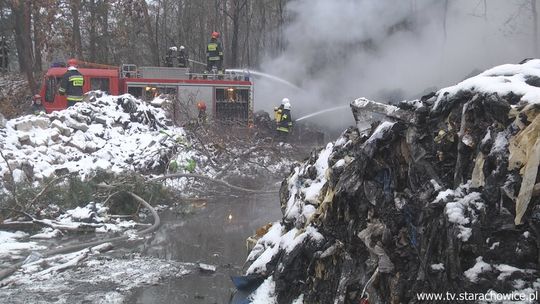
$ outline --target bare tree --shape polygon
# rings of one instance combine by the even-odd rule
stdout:
[[[26,75],[29,87],[33,94],[37,91],[37,86],[33,72],[34,65],[34,61],[31,32],[31,15],[32,1],[28,0],[23,1],[15,0],[10,0],[9,3],[13,16],[13,21],[17,26],[14,27],[15,39],[18,56],[18,60],[21,71]]]

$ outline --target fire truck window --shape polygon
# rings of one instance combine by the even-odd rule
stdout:
[[[109,86],[109,79],[107,78],[91,78],[90,81],[90,90],[100,90],[105,92],[110,93]]]
[[[237,95],[237,100],[240,102],[248,102],[249,96],[249,90],[245,89],[241,89],[236,91]]]
[[[177,88],[175,87],[161,87],[157,89],[159,89],[159,93],[162,94],[177,95]]]
[[[225,89],[216,89],[216,101],[220,102],[222,101],[226,101]]]
[[[143,88],[141,87],[128,87],[128,93],[137,98],[140,98],[142,96]]]
[[[55,77],[48,77],[46,82],[45,99],[46,102],[54,102],[54,99],[56,91],[56,82],[57,84]]]

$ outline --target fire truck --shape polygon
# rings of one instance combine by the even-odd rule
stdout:
[[[166,67],[139,67],[133,64],[124,64],[118,67],[90,63],[79,61],[79,70],[84,78],[83,92],[99,90],[112,95],[119,95],[128,93],[136,97],[150,102],[155,97],[161,94],[173,94],[183,106],[194,114],[197,110],[197,103],[204,102],[207,108],[206,112],[213,120],[236,122],[243,124],[251,125],[253,120],[253,84],[248,75],[226,72],[220,75],[190,73],[188,68]],[[48,69],[41,86],[40,93],[35,96],[36,102],[41,102],[47,113],[58,110],[66,109],[67,105],[66,97],[58,94],[58,88],[61,78],[67,70],[66,66],[56,66]]]

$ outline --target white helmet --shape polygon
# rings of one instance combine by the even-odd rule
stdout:
[[[285,98],[282,99],[281,104],[284,105],[291,102],[290,101],[289,99],[285,97]]]
[[[291,109],[291,104],[288,102],[287,101],[284,105],[284,109],[289,110]]]
[[[177,47],[175,46],[171,47],[168,49],[172,51],[177,51]]]
[[[185,48],[182,44],[179,48],[180,50],[184,50]]]

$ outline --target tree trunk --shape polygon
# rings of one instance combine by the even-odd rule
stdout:
[[[41,50],[43,46],[44,41],[43,34],[43,21],[41,17],[40,12],[41,6],[35,5],[33,7],[33,27],[34,49],[34,55],[35,59],[34,66],[34,70],[38,72],[42,72],[42,59]]]
[[[73,37],[72,44],[74,51],[72,55],[81,60],[83,60],[82,45],[81,33],[80,24],[80,18],[81,0],[72,0],[71,3],[71,9],[73,26],[72,31],[73,29]]]
[[[17,0],[11,0],[9,3],[13,14],[14,22],[17,26],[14,27],[16,47],[17,49],[19,66],[22,73],[26,74],[29,88],[33,94],[37,92],[37,84],[36,84],[33,72],[34,61],[32,48],[31,29],[31,10],[32,4],[30,0],[21,1]]]
[[[103,62],[109,64],[109,45],[110,41],[109,30],[109,20],[108,16],[109,12],[109,5],[107,0],[103,0],[100,7],[101,19],[102,38],[100,42],[100,47],[102,56],[101,57]]]
[[[89,3],[90,20],[89,29],[89,61],[94,62],[96,61],[96,46],[97,42],[96,19],[96,4],[95,0],[90,0]]]
[[[149,13],[147,4],[145,0],[141,0],[141,5],[143,10],[144,22],[148,36],[148,40],[150,51],[151,49],[152,57],[152,64],[157,65],[155,66],[159,65],[159,54],[157,42],[157,37],[153,37],[155,36],[152,28],[152,21],[150,16]],[[156,15],[156,19],[157,17],[159,15]]]

